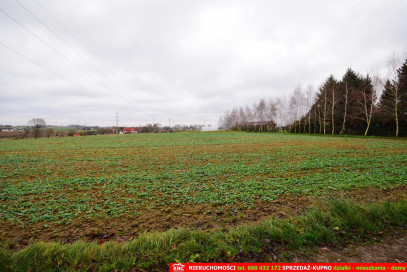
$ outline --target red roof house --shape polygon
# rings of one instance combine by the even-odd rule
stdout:
[[[138,129],[135,127],[126,127],[123,129],[123,133],[126,134],[132,134],[137,133]]]

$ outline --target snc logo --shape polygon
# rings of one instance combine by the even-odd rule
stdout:
[[[173,271],[181,272],[185,271],[184,270],[185,265],[180,264],[182,263],[176,263],[178,264],[174,264],[172,265]]]

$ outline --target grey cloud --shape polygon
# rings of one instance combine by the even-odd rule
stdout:
[[[152,122],[153,117],[162,124],[167,124],[169,118],[181,123],[217,123],[218,118],[226,109],[253,103],[262,97],[267,98],[288,95],[298,84],[319,86],[330,73],[340,78],[349,66],[363,74],[372,68],[386,65],[386,61],[393,51],[405,53],[407,43],[405,18],[407,2],[402,0],[348,1],[198,1],[183,0],[169,1],[111,1],[63,1],[39,0],[77,39],[73,38],[33,1],[19,0],[88,60],[83,59],[45,29],[13,0],[3,0],[0,7],[40,36],[87,73],[80,71],[0,12],[1,42],[11,47],[66,78],[69,83],[0,46],[0,123],[23,124],[33,117],[44,117],[48,123],[65,124],[79,122],[97,125],[114,125],[114,112],[119,111],[120,125],[138,125]]]

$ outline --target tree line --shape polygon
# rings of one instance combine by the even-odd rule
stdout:
[[[246,131],[271,132],[281,130],[293,133],[326,134],[376,135],[381,136],[407,136],[407,58],[402,64],[394,55],[389,65],[389,73],[384,79],[378,71],[362,75],[349,67],[341,79],[337,79],[331,74],[316,91],[311,85],[304,89],[300,86],[296,87],[287,100],[286,96],[282,98],[261,99],[251,106],[237,107],[227,111],[220,117],[219,125],[228,129]]]

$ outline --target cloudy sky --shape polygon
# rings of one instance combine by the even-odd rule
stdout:
[[[225,110],[237,106],[250,105],[262,98],[288,96],[296,86],[312,84],[317,88],[328,75],[333,74],[339,79],[349,66],[362,73],[378,68],[384,69],[393,52],[402,55],[407,52],[407,0],[360,1],[350,0],[327,1],[249,0],[245,1],[165,0],[0,0],[0,124],[24,125],[33,117],[44,118],[48,124],[67,125],[74,123],[104,126],[115,125],[115,113],[119,112],[119,125],[124,126],[146,124],[155,121],[165,125],[169,123],[184,124],[206,123],[216,125],[219,117]]]

